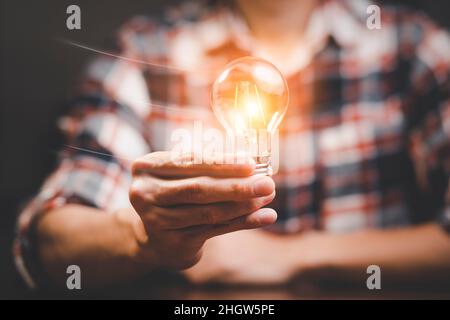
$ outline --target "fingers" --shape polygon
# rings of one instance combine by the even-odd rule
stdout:
[[[207,159],[197,165],[191,155],[172,159],[173,154],[169,152],[155,152],[147,155],[135,161],[132,168],[133,180],[129,193],[130,200],[134,208],[140,215],[149,234],[164,248],[177,248],[186,244],[193,243],[197,245],[214,236],[239,230],[257,228],[276,222],[276,212],[271,209],[260,209],[273,200],[275,193],[275,183],[269,176],[252,176],[255,165],[252,159],[238,159],[236,164],[219,164],[224,162]],[[176,239],[182,239],[181,243]]]
[[[253,176],[242,178],[224,178],[220,179],[211,177],[202,177],[190,178],[179,180],[162,180],[157,178],[146,176],[142,176],[138,178],[135,178],[130,190],[130,199],[137,198],[139,202],[145,203],[156,206],[172,206],[184,204],[203,204],[232,201],[242,201],[254,198],[272,195],[275,190],[275,185],[272,179],[267,176]]]
[[[142,216],[143,221],[160,229],[171,230],[184,228],[199,225],[207,225],[222,224],[239,217],[252,213],[271,202],[275,196],[275,192],[268,196],[256,198],[240,202],[229,202],[201,205],[186,205],[175,207],[152,207],[152,210]]]
[[[223,161],[228,155],[218,155],[202,159],[202,163],[195,163],[195,159],[192,154],[187,154],[179,156],[175,156],[170,152],[155,152],[146,155],[136,160],[133,164],[132,171],[134,176],[141,174],[146,174],[159,177],[174,178],[201,176],[228,177],[243,177],[251,175],[254,169],[255,164],[253,158],[245,158],[233,159],[234,164]]]
[[[208,227],[202,232],[198,233],[201,238],[208,239],[220,235],[241,230],[253,229],[262,227],[274,224],[277,218],[277,214],[276,211],[270,208],[263,208],[249,215],[237,218],[225,224]]]

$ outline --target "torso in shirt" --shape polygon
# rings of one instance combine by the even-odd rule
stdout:
[[[278,210],[280,228],[293,232],[310,228],[320,228],[333,231],[346,231],[370,227],[398,226],[411,223],[412,198],[416,195],[414,170],[408,152],[408,143],[405,138],[405,122],[403,102],[407,93],[404,83],[407,71],[398,51],[399,43],[394,25],[390,25],[369,34],[363,22],[347,8],[343,16],[340,5],[330,5],[327,10],[340,15],[343,31],[328,21],[312,33],[316,41],[311,57],[298,63],[300,67],[285,74],[290,89],[290,102],[286,116],[279,129],[279,168],[274,177],[277,187],[276,199],[270,206]],[[249,36],[232,14],[222,11],[208,13],[198,20],[181,22],[156,32],[143,21],[138,32],[133,33],[130,41],[135,41],[145,59],[154,65],[145,66],[143,72],[151,103],[151,109],[146,118],[146,130],[151,150],[170,150],[175,142],[172,135],[174,130],[182,128],[192,132],[196,121],[201,121],[204,128],[220,127],[211,110],[209,90],[214,79],[224,65],[234,59],[245,55],[258,55],[249,44]],[[127,28],[136,28],[136,23]]]

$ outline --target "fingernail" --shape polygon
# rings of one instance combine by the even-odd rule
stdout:
[[[254,182],[253,187],[253,191],[255,196],[263,196],[272,194],[275,188],[274,181],[270,178],[265,176],[261,178],[260,178]]]
[[[261,225],[265,225],[274,223],[277,219],[277,215],[275,211],[272,209],[267,208],[263,209],[260,209],[258,213],[258,218],[259,222]]]
[[[262,206],[264,206],[270,203],[274,200],[275,196],[275,192],[274,191],[271,195],[267,196],[266,195],[263,199],[263,203]]]

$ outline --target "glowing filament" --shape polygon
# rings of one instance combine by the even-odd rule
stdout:
[[[262,102],[260,94],[258,88],[255,83],[252,87],[248,81],[243,81],[238,83],[235,87],[234,108],[235,128],[242,130],[242,125],[248,129],[255,129],[255,123],[258,128],[257,122],[261,123],[262,121],[264,128],[266,125],[266,119]]]

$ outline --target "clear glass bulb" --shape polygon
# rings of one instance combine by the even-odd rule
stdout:
[[[253,57],[244,57],[233,61],[227,65],[214,82],[211,93],[211,99],[212,107],[216,116],[231,138],[234,153],[244,153],[253,157],[256,163],[256,168],[254,174],[272,175],[272,163],[271,165],[273,137],[287,109],[289,97],[288,88],[285,80],[280,71],[272,64],[262,59]]]

